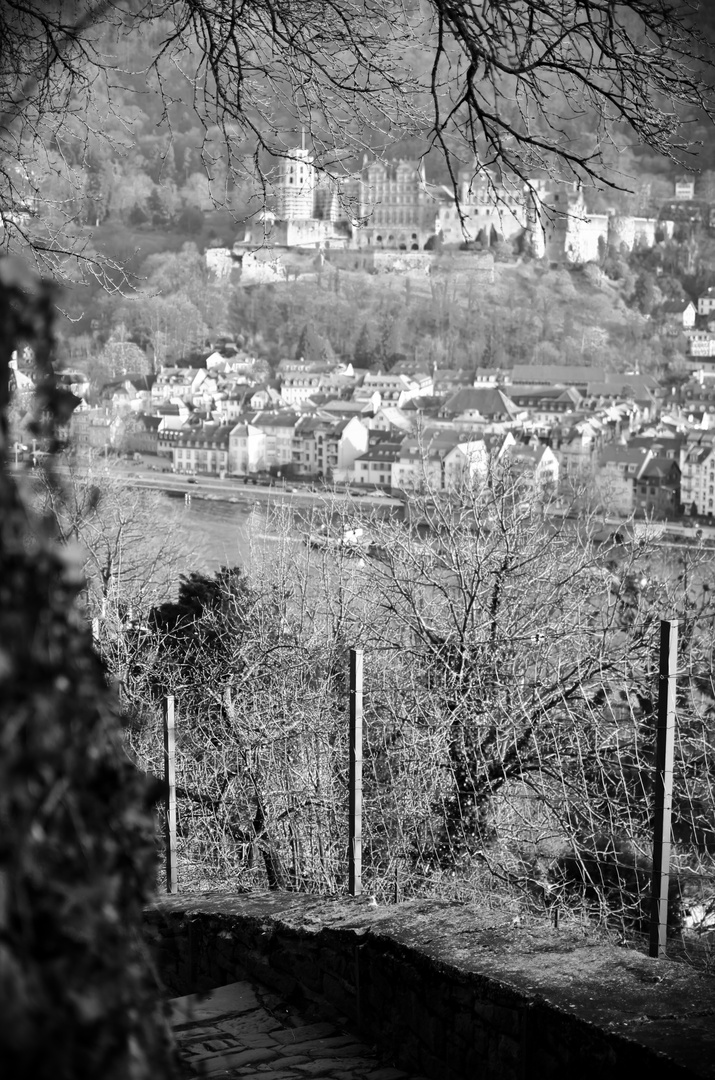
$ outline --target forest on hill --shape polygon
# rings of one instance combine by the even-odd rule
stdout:
[[[437,260],[432,273],[377,276],[324,264],[317,268],[314,257],[305,256],[303,272],[289,282],[247,287],[211,276],[198,245],[188,242],[176,250],[154,251],[138,266],[139,288],[129,296],[81,286],[66,293],[63,303],[70,318],[60,324],[59,355],[64,365],[84,370],[98,386],[127,367],[146,372],[163,363],[201,364],[213,346],[229,338],[241,349],[275,366],[281,359],[303,355],[310,359],[334,358],[363,367],[379,363],[387,370],[400,361],[417,361],[421,367],[511,367],[515,364],[542,363],[590,364],[616,371],[638,369],[660,374],[681,367],[684,340],[661,335],[651,312],[661,300],[686,295],[680,275],[663,270],[661,252],[614,258],[580,269],[552,268],[538,261],[514,259],[495,263],[494,282],[487,285],[447,253]],[[307,328],[318,343],[309,354],[304,342]],[[710,284],[706,264],[701,281]]]

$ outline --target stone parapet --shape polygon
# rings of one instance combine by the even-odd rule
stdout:
[[[651,1080],[715,1076],[715,980],[668,959],[658,961],[613,945],[579,923],[556,930],[544,921],[518,925],[483,916],[475,907],[457,903],[414,901],[381,909],[360,901],[280,894],[242,895],[212,893],[161,898],[146,914],[146,928],[160,974],[171,995],[202,991],[246,977],[255,978],[291,1002],[319,1006],[328,1020],[341,1019],[365,1040],[383,1048],[404,1068],[442,1080],[461,1080],[474,1077],[514,1080],[572,1076],[588,1080],[644,1074]]]

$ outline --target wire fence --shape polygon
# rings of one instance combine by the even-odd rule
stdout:
[[[454,716],[447,725],[434,713],[434,698],[419,685],[394,686],[385,669],[369,665],[365,664],[362,796],[362,888],[383,903],[429,896],[496,904],[553,918],[587,917],[629,936],[649,933],[653,841],[654,735],[627,699],[615,709],[570,716],[570,739],[565,743],[563,716],[547,717],[539,735],[540,755],[522,750],[514,732],[511,777],[498,776],[487,799],[476,780],[493,766],[482,737],[468,741]],[[176,762],[178,887],[183,892],[226,886],[237,891],[276,888],[331,894],[347,892],[349,872],[349,772],[348,695],[343,693],[339,715],[302,695],[302,714],[256,737],[254,708],[232,711],[233,737],[210,749],[203,728],[178,708]],[[711,966],[715,942],[715,838],[712,773],[697,766],[713,759],[707,719],[679,724],[675,744],[671,881],[668,899],[669,953]],[[161,776],[161,732],[157,722],[152,771]],[[501,762],[508,756],[509,734],[502,731]],[[395,722],[396,688],[400,722]]]
[[[710,553],[698,548],[671,553],[643,539],[595,544],[525,515],[523,503],[487,487],[448,503],[427,500],[411,523],[372,522],[369,547],[356,551],[341,538],[356,533],[332,509],[324,524],[339,536],[333,547],[306,550],[292,540],[272,549],[268,567],[255,573],[250,588],[222,578],[217,600],[164,637],[107,634],[104,648],[124,648],[108,665],[123,676],[131,702],[130,748],[143,769],[163,775],[160,693],[176,695],[177,874],[180,890],[282,888],[330,894],[347,892],[349,881],[349,647],[363,650],[362,887],[382,902],[428,896],[467,900],[555,918],[589,918],[626,935],[648,933],[651,899],[660,612],[675,612],[681,626],[672,796],[668,949],[708,963],[715,930],[715,570]]]

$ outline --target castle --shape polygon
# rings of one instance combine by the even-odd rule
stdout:
[[[582,191],[577,183],[552,185],[541,194],[542,206],[541,211],[531,225],[531,243],[533,254],[551,261],[578,264],[596,261],[607,251],[619,252],[655,246],[656,219],[611,213],[607,214],[588,213]]]
[[[345,247],[348,243],[350,232],[347,216],[342,207],[337,186],[319,175],[315,167],[312,153],[303,146],[289,151],[278,163],[278,175],[275,185],[275,211],[264,210],[246,232],[242,246],[304,247],[313,248]]]
[[[312,152],[303,145],[286,153],[279,161],[275,193],[275,212],[265,211],[247,233],[242,246],[303,247],[311,248],[351,247],[367,253],[379,251],[424,252],[440,247],[456,248],[471,242],[486,248],[501,240],[522,239],[525,248],[538,258],[574,264],[596,261],[608,250],[619,251],[655,245],[656,220],[651,218],[589,213],[579,185],[545,180],[507,186],[472,168],[461,169],[457,179],[458,199],[451,187],[427,182],[423,161],[411,160],[386,161],[365,159],[360,172],[346,179],[341,186],[317,172]]]

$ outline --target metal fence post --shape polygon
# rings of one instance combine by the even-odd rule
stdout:
[[[678,627],[677,622],[661,621],[658,714],[655,767],[653,865],[652,882],[649,956],[657,958],[666,954],[670,851],[671,845],[671,822],[673,783]]]
[[[350,896],[359,896],[362,891],[362,733],[363,711],[363,653],[361,649],[351,649],[350,654],[349,719],[349,802],[348,888]]]
[[[174,695],[164,698],[163,722],[164,732],[164,768],[165,790],[165,839],[166,861],[166,885],[168,893],[178,893],[176,847],[177,830],[176,809],[175,744],[175,728]]]

